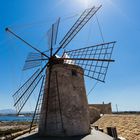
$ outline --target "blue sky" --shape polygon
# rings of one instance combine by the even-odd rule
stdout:
[[[59,17],[61,17],[61,23],[60,23],[58,43],[76,20],[82,11],[90,5],[97,5],[102,4],[102,8],[100,10],[97,15],[99,19],[100,24],[102,28],[103,35],[106,42],[111,41],[117,41],[113,54],[113,57],[116,61],[110,65],[107,75],[106,79],[106,83],[98,83],[95,88],[92,92],[88,97],[89,103],[101,103],[104,101],[105,103],[112,102],[113,110],[116,110],[115,105],[118,105],[119,110],[140,110],[140,104],[139,100],[140,96],[140,77],[139,73],[140,69],[140,62],[139,64],[140,57],[139,52],[140,54],[140,8],[139,10],[140,0],[131,1],[133,0],[61,0],[38,0],[40,1],[28,0],[21,1],[15,0],[11,1],[7,0],[0,0],[0,62],[1,66],[0,71],[0,109],[13,108],[13,104],[12,95],[23,82],[31,75],[34,70],[26,71],[21,71],[26,57],[29,52],[33,51],[24,44],[9,34],[4,31],[5,27],[11,27],[12,30],[24,38],[29,42],[37,47],[42,50],[47,50],[47,39],[45,35],[47,31],[50,27],[53,22]],[[84,28],[67,48],[68,49],[72,49],[81,47],[85,47],[92,44],[102,43],[97,23],[95,16]],[[24,108],[30,111],[33,107],[37,96],[37,89],[29,101],[28,106]],[[90,79],[86,80],[87,92],[95,85],[95,81]]]

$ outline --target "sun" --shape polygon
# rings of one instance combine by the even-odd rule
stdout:
[[[88,7],[91,0],[78,0],[78,1],[82,6],[87,7]]]
[[[85,8],[87,8],[94,4],[94,5],[98,3],[98,1],[96,0],[77,0],[79,4],[83,6]]]

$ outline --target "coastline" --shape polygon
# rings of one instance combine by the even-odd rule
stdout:
[[[30,122],[32,119],[32,115],[18,115],[18,116],[15,114],[3,114],[1,115],[0,113],[0,122]]]

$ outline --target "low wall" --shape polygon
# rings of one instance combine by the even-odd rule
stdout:
[[[89,104],[89,108],[93,108],[92,107],[97,109],[100,113],[101,114],[112,114],[112,110],[111,103],[106,104],[102,103],[104,104]]]

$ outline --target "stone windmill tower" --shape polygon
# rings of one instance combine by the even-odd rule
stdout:
[[[35,47],[30,44],[16,34],[10,29],[6,27],[6,31],[12,34],[37,52],[35,52],[28,55],[26,62],[24,66],[24,70],[39,66],[40,66],[42,61],[46,61],[42,68],[37,70],[17,91],[13,96],[15,101],[14,106],[17,108],[18,115],[22,109],[36,87],[41,80],[42,82],[41,87],[34,114],[30,129],[37,120],[38,124],[38,130],[40,135],[63,136],[83,135],[90,133],[90,127],[88,107],[84,81],[84,76],[103,82],[104,82],[108,67],[110,62],[112,62],[115,60],[111,60],[111,57],[115,42],[110,42],[91,46],[64,52],[61,57],[58,57],[58,52],[63,49],[68,45],[84,26],[102,6],[97,7],[93,7],[85,10],[68,32],[66,34],[60,43],[58,48],[55,52],[53,47],[56,43],[58,27],[59,26],[60,18],[53,24],[51,28],[48,32],[49,39],[48,40],[50,50],[48,54],[39,50]]]

